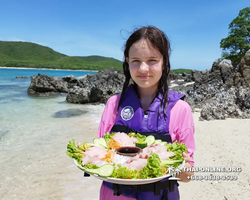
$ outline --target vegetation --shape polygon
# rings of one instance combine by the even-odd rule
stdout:
[[[187,73],[185,74],[191,74],[192,72],[192,70],[188,69],[175,69],[173,70],[170,71],[177,74]]]
[[[239,11],[239,15],[229,24],[229,34],[227,38],[223,38],[220,43],[220,47],[223,49],[222,58],[230,59],[235,67],[238,63],[239,64],[240,60],[244,55],[250,48],[250,7],[247,7]]]
[[[0,66],[13,67],[38,68],[62,69],[83,70],[102,70],[108,68],[121,69],[121,61],[117,60],[113,58],[109,58],[100,56],[93,56],[79,57],[75,56],[73,57],[62,54],[55,51],[48,47],[45,47],[34,43],[24,42],[16,42],[0,41]]]
[[[103,70],[109,68],[113,68],[117,70],[122,70],[122,62],[113,58],[109,58],[100,56],[69,56],[59,53],[48,47],[42,46],[34,43],[26,42],[18,42],[0,41],[0,66],[11,67],[39,68],[60,69],[83,70]],[[191,73],[191,70],[185,69],[179,69],[177,70],[172,70],[172,72],[180,74],[184,72],[187,73]]]

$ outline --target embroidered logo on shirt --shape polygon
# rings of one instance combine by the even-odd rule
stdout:
[[[124,121],[128,121],[128,120],[132,119],[133,115],[134,115],[134,111],[132,107],[130,106],[126,106],[122,109],[121,113],[121,117]]]

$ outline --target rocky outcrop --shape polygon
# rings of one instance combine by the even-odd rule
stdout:
[[[195,82],[194,84],[187,87],[179,86],[172,88],[176,91],[182,93],[186,95],[186,101],[191,105],[192,109],[199,108],[201,109],[201,113],[200,120],[212,120],[216,119],[237,118],[250,118],[250,109],[249,105],[250,95],[250,49],[242,59],[239,65],[238,69],[234,69],[232,65],[230,60],[223,60],[220,62],[214,62],[210,71],[204,72],[204,73],[196,71],[192,72],[192,77]]]
[[[249,88],[238,87],[231,87],[230,89],[226,90],[223,88],[210,99],[209,102],[205,103],[202,107],[200,119],[203,120],[226,119],[227,118],[250,118],[250,102],[249,104],[250,96],[250,92]]]
[[[17,76],[14,78],[19,79],[28,79],[28,77],[24,76]]]
[[[239,71],[241,75],[244,79],[244,84],[246,84],[249,88],[250,86],[250,48],[246,53],[244,57],[242,58],[240,63],[239,66]]]
[[[75,103],[82,103],[80,104],[89,103],[106,103],[109,97],[113,95],[118,94],[121,92],[123,84],[125,78],[123,74],[112,69],[108,69],[94,74],[88,75],[81,79],[78,79],[77,85],[69,89],[68,94],[66,99],[68,102]]]
[[[110,96],[117,94],[121,92],[124,80],[124,76],[123,74],[112,69],[108,69],[94,74],[87,74],[86,76],[77,78],[71,75],[66,77],[61,78],[57,77],[53,77],[46,75],[40,74],[31,77],[31,83],[28,89],[28,94],[30,95],[47,96],[56,94],[61,93],[67,93],[66,100],[71,103],[82,103],[80,104],[89,103],[105,103]]]
[[[39,73],[37,76],[31,76],[31,83],[27,91],[29,95],[43,96],[47,96],[56,94],[61,93],[67,93],[68,91],[68,83],[64,80],[59,77],[53,77]]]
[[[198,108],[201,109],[200,120],[208,120],[232,118],[250,118],[250,49],[242,59],[237,69],[233,67],[230,60],[223,60],[220,62],[214,62],[210,70],[198,71],[194,70],[191,74],[176,74],[170,73],[169,79],[171,80],[171,89],[175,91],[186,95],[186,100],[190,105],[192,109]],[[77,78],[73,76],[69,76],[61,78],[38,74],[38,76],[31,77],[31,84],[28,90],[29,95],[49,95],[57,93],[66,93],[67,95],[66,100],[71,103],[78,103],[82,104],[87,103],[104,103],[113,95],[121,93],[125,77],[124,77],[123,73],[110,69],[93,74],[89,74],[83,77]]]

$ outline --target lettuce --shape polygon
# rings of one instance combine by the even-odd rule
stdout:
[[[147,165],[140,170],[139,172],[136,170],[132,170],[126,167],[122,167],[121,164],[118,164],[114,171],[112,175],[113,178],[128,179],[146,179],[150,178],[159,177],[163,175],[166,170],[161,164],[161,161],[158,155],[154,153],[151,153],[151,155],[147,160]]]
[[[72,139],[67,146],[67,150],[66,152],[68,156],[76,160],[78,164],[80,164],[81,166],[82,159],[84,152],[83,148],[79,148],[75,145],[75,141],[76,140]]]
[[[139,174],[137,170],[132,170],[126,167],[122,167],[120,163],[119,165],[118,163],[117,168],[115,168],[111,177],[113,178],[128,179],[137,179]]]
[[[86,150],[92,146],[93,145],[86,142],[85,142],[79,146],[77,147],[80,149],[85,152]]]
[[[134,137],[135,138],[139,141],[145,141],[146,137],[145,135],[141,135],[140,133],[129,133],[128,136],[130,137]]]
[[[96,165],[91,164],[93,163],[87,163],[89,164],[85,165],[85,168],[92,169],[98,169],[100,167]]]
[[[104,136],[104,138],[107,144],[109,140],[113,138],[112,137],[116,134],[115,132],[113,133],[106,132]]]
[[[147,165],[141,169],[139,173],[139,177],[140,179],[144,179],[158,177],[162,176],[164,173],[165,169],[161,164],[161,160],[157,154],[155,153],[151,153],[147,160]]]
[[[164,144],[167,146],[167,151],[169,152],[173,152],[175,154],[174,156],[169,158],[165,160],[162,160],[162,165],[167,166],[171,165],[175,167],[178,167],[184,160],[183,156],[183,152],[187,153],[187,148],[185,144],[183,143],[179,143],[176,141],[173,143],[168,143]]]

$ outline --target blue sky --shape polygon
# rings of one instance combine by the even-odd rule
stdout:
[[[99,55],[123,60],[123,47],[126,40],[132,31],[137,27],[148,25],[153,25],[163,30],[170,40],[172,49],[171,58],[171,69],[186,68],[199,70],[210,69],[214,61],[221,56],[220,41],[228,35],[228,25],[238,14],[241,9],[250,6],[249,0],[211,0],[207,1],[197,0],[190,1],[182,0],[177,1],[159,0],[84,0],[0,0],[0,40],[5,41],[19,41],[32,42],[49,47],[58,52],[71,56],[80,56]]]

